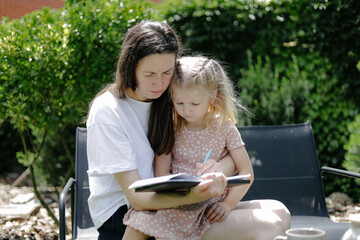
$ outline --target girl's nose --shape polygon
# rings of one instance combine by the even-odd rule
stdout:
[[[186,115],[190,113],[190,111],[191,111],[189,107],[184,105],[183,110],[183,111]]]

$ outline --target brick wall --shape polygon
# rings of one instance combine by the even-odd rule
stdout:
[[[0,0],[0,19],[5,16],[10,17],[10,19],[15,19],[20,18],[26,14],[29,13],[33,12],[35,10],[42,9],[43,7],[47,7],[59,9],[64,6],[64,1],[62,0]]]

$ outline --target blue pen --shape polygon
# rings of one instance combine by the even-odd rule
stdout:
[[[206,161],[209,160],[210,157],[212,153],[212,150],[209,150],[203,162],[204,165]]]
[[[210,157],[212,153],[212,150],[209,150],[203,162],[204,165],[206,161],[209,160]],[[199,178],[201,175],[198,175]]]

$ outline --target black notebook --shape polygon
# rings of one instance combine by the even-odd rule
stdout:
[[[178,173],[180,174],[175,174],[152,178],[139,180],[130,185],[128,189],[135,189],[135,192],[152,191],[158,192],[173,191],[189,191],[191,187],[198,185],[202,180],[199,178],[186,173]],[[251,173],[246,175],[236,175],[231,177],[227,177],[227,186],[229,187],[238,185],[242,184],[246,184],[250,183]]]

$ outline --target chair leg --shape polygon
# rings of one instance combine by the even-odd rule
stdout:
[[[66,232],[66,218],[65,214],[66,200],[66,196],[68,192],[71,188],[74,183],[75,183],[75,179],[73,178],[69,178],[69,179],[65,186],[60,195],[59,204],[59,215],[60,219],[59,234],[60,240],[65,240]]]

